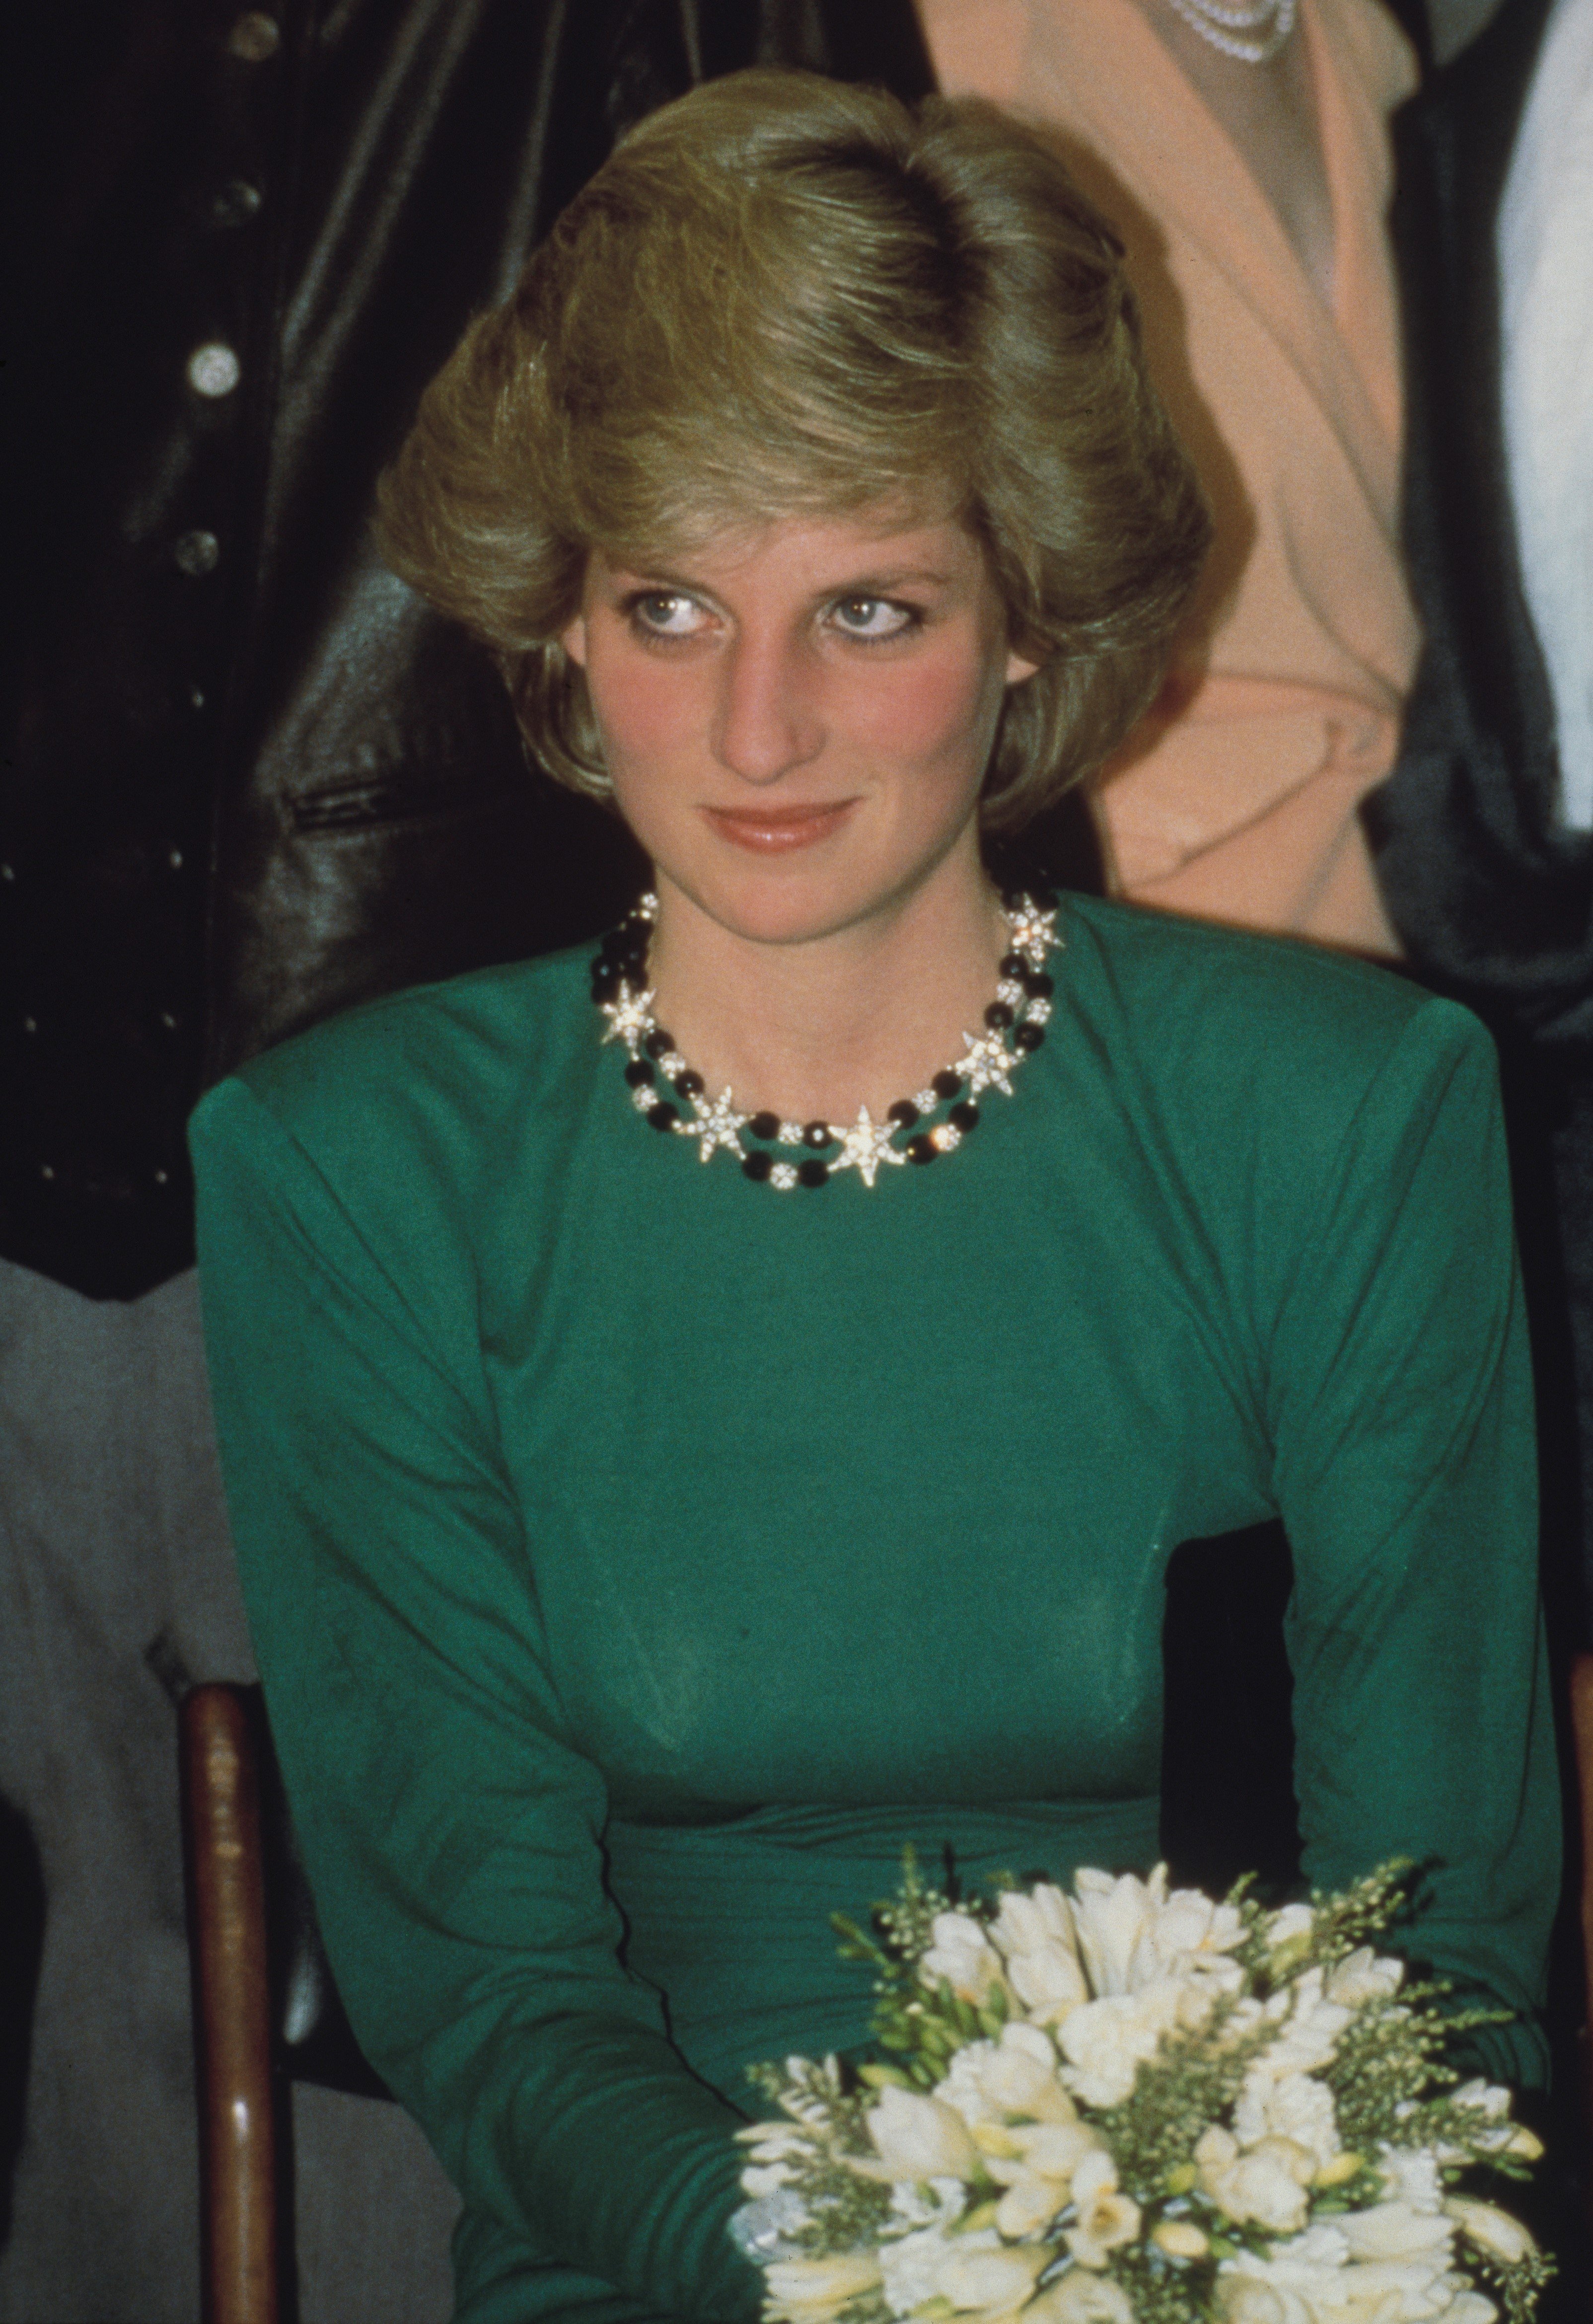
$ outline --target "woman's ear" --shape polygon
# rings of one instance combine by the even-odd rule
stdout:
[[[1013,652],[1009,652],[1007,662],[1004,683],[1008,687],[1024,681],[1035,675],[1041,664]]]
[[[558,642],[571,661],[584,669],[585,666],[587,650],[586,627],[584,614],[580,614],[560,633]]]

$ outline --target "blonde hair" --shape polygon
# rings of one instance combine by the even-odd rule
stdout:
[[[586,559],[594,547],[628,562],[751,523],[898,503],[959,517],[983,544],[1016,650],[1041,668],[1007,693],[981,808],[987,827],[1011,831],[1103,760],[1148,703],[1203,556],[1211,526],[1197,484],[1146,376],[1119,242],[1043,143],[990,106],[934,97],[912,109],[889,95],[796,72],[755,69],[710,82],[642,122],[559,218],[506,303],[479,317],[424,396],[413,430],[380,491],[378,536],[393,569],[489,647],[504,676],[530,751],[560,780],[600,798],[610,789],[583,674],[557,641],[578,610]]]

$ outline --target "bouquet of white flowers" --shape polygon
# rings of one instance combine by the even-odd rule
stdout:
[[[1515,2217],[1469,2190],[1479,2171],[1519,2178],[1542,2151],[1499,2088],[1459,2079],[1441,2060],[1449,2037],[1500,2012],[1442,2013],[1443,1987],[1407,1982],[1404,1964],[1370,1948],[1404,1910],[1411,1868],[1393,1863],[1342,1894],[1266,1911],[1241,1882],[1223,1903],[1151,1879],[1079,1870],[1073,1889],[1011,1886],[958,1905],[922,1882],[909,1854],[898,1898],[877,1911],[874,1936],[837,1917],[845,1952],[876,1969],[876,2039],[889,2061],[849,2069],[795,2057],[752,2076],[782,2116],[739,2133],[750,2150],[732,2234],[765,2270],[770,2324],[1481,2324],[1529,2319],[1552,2265]]]

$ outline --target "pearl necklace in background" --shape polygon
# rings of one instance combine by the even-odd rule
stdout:
[[[1043,1042],[1054,984],[1045,968],[1048,954],[1057,945],[1055,898],[1010,894],[1002,899],[1009,941],[981,1035],[963,1034],[967,1053],[958,1064],[935,1074],[927,1087],[892,1105],[878,1124],[862,1106],[853,1125],[785,1121],[772,1112],[741,1113],[728,1088],[714,1099],[657,1020],[647,977],[648,951],[658,899],[648,893],[603,942],[592,967],[593,997],[608,1023],[603,1041],[623,1040],[630,1056],[623,1073],[636,1108],[654,1129],[695,1139],[704,1164],[722,1148],[736,1157],[746,1177],[781,1191],[820,1188],[836,1172],[853,1168],[870,1190],[881,1167],[929,1163],[954,1149],[981,1120],[977,1100],[990,1087],[1012,1094],[1011,1075]]]
[[[1297,0],[1249,0],[1249,5],[1224,6],[1216,0],[1168,0],[1183,22],[1221,52],[1246,63],[1259,65],[1271,61],[1287,43],[1296,19]]]

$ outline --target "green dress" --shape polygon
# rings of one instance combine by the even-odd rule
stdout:
[[[1440,1966],[1531,2012],[1557,1886],[1557,1808],[1534,1596],[1533,1419],[1491,1050],[1474,1019],[1383,973],[1263,940],[1070,899],[1050,1037],[957,1152],[935,1164],[783,1194],[641,1120],[574,954],[479,973],[370,1005],[284,1045],[210,1093],[194,1120],[208,1349],[236,1542],[274,1728],[333,1963],[361,2042],[425,2127],[466,2203],[455,2252],[460,2319],[752,2316],[759,2280],[728,2242],[748,2061],[861,2042],[869,1982],[836,1960],[826,1915],[890,1892],[905,1840],[965,1876],[1148,1867],[1156,1858],[1165,1566],[1178,1544],[1282,1516],[1296,1561],[1289,1629],[1308,1876],[1338,1885],[1397,1851],[1436,1861],[1418,1944]],[[1496,2070],[1534,2080],[1542,2062],[1530,2019],[1495,2043]]]

